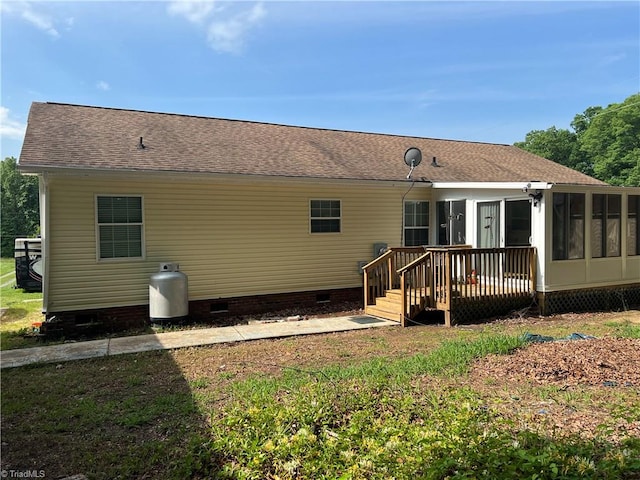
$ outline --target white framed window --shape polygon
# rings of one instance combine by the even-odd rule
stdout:
[[[628,195],[628,208],[627,231],[627,256],[633,256],[640,255],[640,195]]]
[[[425,201],[404,201],[404,246],[420,246],[429,244],[429,202]]]
[[[584,259],[585,208],[585,194],[581,193],[553,193],[553,200],[552,229],[552,260]]]
[[[603,194],[592,194],[592,201],[591,240],[592,258],[607,257],[616,257],[621,255],[621,195]]]
[[[341,233],[341,200],[319,199],[312,199],[310,202],[310,233]]]
[[[97,254],[98,260],[120,259],[140,259],[144,257],[143,238],[144,234],[143,223],[143,198],[139,195],[96,195],[96,219],[97,241]]]

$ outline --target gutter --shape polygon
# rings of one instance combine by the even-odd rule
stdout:
[[[89,177],[97,177],[117,179],[132,179],[153,181],[159,179],[168,179],[172,181],[207,182],[214,180],[223,181],[227,183],[248,183],[265,182],[275,184],[281,183],[288,184],[294,182],[302,184],[333,185],[337,184],[346,185],[366,185],[392,187],[407,185],[412,182],[419,188],[432,187],[432,182],[423,176],[409,181],[404,177],[383,179],[316,176],[278,175],[273,175],[246,173],[229,173],[211,172],[156,170],[60,167],[38,166],[31,166],[21,166],[20,171],[25,174],[32,174],[56,176]]]
[[[433,183],[433,189],[511,189],[524,190],[526,188],[529,190],[545,190],[553,188],[554,183],[537,181],[503,182],[433,182]]]

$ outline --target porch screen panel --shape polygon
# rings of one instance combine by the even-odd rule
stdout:
[[[607,211],[606,234],[606,255],[609,257],[616,257],[621,255],[621,195],[607,195]]]
[[[592,208],[591,231],[591,245],[592,257],[596,258],[603,257],[603,234],[602,236],[605,213],[605,195],[601,194],[594,194],[592,197]]]
[[[627,255],[631,256],[640,255],[640,223],[639,219],[640,213],[640,195],[629,195],[628,200],[627,236]]]
[[[585,202],[585,194],[563,193],[553,193],[553,200],[552,227],[552,260],[579,259],[584,258]]]
[[[585,220],[585,194],[569,194],[569,238],[568,259],[580,259],[584,258],[584,242]]]
[[[567,258],[567,238],[568,234],[567,229],[567,213],[568,209],[567,194],[561,193],[553,193],[553,207],[552,230],[552,260],[562,260]]]
[[[593,194],[592,199],[591,240],[592,257],[596,258],[603,257],[616,257],[621,255],[621,195],[615,195]]]

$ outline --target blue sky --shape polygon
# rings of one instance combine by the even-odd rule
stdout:
[[[48,2],[3,0],[1,4],[1,158],[19,155],[31,102],[59,102],[248,120],[315,127],[511,144],[523,140],[528,131],[552,127],[568,128],[574,116],[589,107],[617,103],[640,90],[640,3],[636,1],[615,2],[539,1],[523,2],[347,1],[327,2],[234,1]]]

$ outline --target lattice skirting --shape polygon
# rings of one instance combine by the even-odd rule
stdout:
[[[543,316],[561,313],[599,311],[622,311],[640,307],[640,284],[621,286],[550,292],[538,292],[540,311]]]
[[[502,315],[506,315],[515,310],[518,310],[535,305],[535,298],[528,296],[510,296],[501,297],[495,296],[484,299],[474,299],[464,298],[452,299],[451,314],[451,318],[452,324],[471,323],[475,323],[481,320]]]

